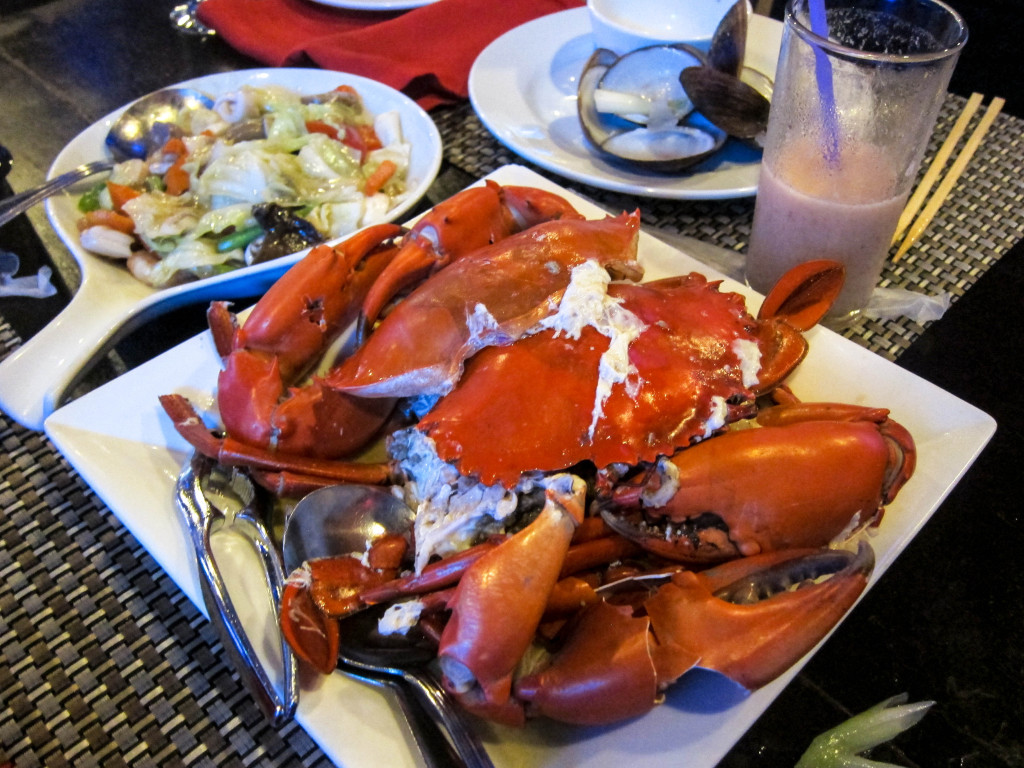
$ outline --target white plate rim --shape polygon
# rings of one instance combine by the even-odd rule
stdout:
[[[673,200],[718,200],[748,197],[756,193],[761,154],[733,140],[724,151],[683,175],[634,174],[600,159],[586,144],[576,117],[575,79],[594,46],[586,8],[575,8],[540,17],[513,29],[491,42],[476,59],[469,75],[469,98],[479,119],[498,141],[530,162],[564,178],[616,192]],[[781,22],[753,13],[748,44],[747,63],[774,76],[782,32]]]
[[[182,393],[209,409],[219,361],[208,332],[203,333],[55,412],[46,420],[46,432],[57,448],[201,611],[203,603],[172,498],[177,471],[192,452],[160,412],[155,396],[170,391]],[[851,341],[821,327],[809,331],[810,353],[790,382],[797,395],[868,405],[883,405],[914,434],[919,450],[917,472],[887,511],[883,524],[871,541],[878,561],[868,589],[872,588],[966,472],[995,430],[995,421],[980,410]],[[696,768],[713,768],[813,655],[813,650],[776,681],[746,697],[717,675],[697,673],[670,689],[667,702],[640,719],[607,728],[575,728],[540,721],[520,730],[481,725],[487,749],[497,766],[606,766],[622,760],[637,768],[654,768],[673,761]],[[348,766],[415,765],[405,731],[397,725],[394,706],[376,692],[334,673],[303,693],[297,719],[335,764]],[[696,269],[712,277],[720,277],[686,255],[642,233],[640,249],[650,278]],[[506,166],[488,177],[502,184],[534,185],[562,193],[589,216],[601,215],[599,209],[524,167]],[[725,277],[723,288],[743,293],[754,307],[760,296]],[[856,370],[856,376],[834,374]],[[120,418],[107,417],[115,408]]]

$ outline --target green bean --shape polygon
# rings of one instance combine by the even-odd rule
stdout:
[[[257,225],[253,225],[233,232],[218,239],[216,243],[217,251],[222,253],[228,251],[236,249],[241,249],[245,247],[263,232],[262,228]]]

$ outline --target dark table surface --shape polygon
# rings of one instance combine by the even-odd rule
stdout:
[[[995,437],[939,510],[844,624],[721,763],[729,768],[792,765],[814,735],[896,693],[938,702],[921,723],[873,756],[907,766],[940,767],[1024,766],[1024,581],[1018,564],[1024,536],[1017,485],[1024,427],[1015,392],[1024,351],[1018,326],[1024,292],[1024,260],[1018,195],[1012,246],[961,294],[943,318],[926,326],[896,363],[990,413],[999,424]],[[204,621],[137,546],[39,434],[34,436],[1,416],[0,494],[5,511],[0,573],[10,589],[0,603],[0,765],[232,765],[327,764],[295,725],[276,733],[265,725],[232,676],[216,665],[220,647]],[[8,182],[17,191],[42,181],[53,158],[78,132],[110,111],[154,89],[197,75],[259,65],[215,39],[192,38],[173,31],[167,19],[172,1],[6,0],[0,20],[0,140],[16,157]],[[1008,96],[1007,112],[1020,116],[1019,81],[1005,41],[1022,28],[1016,3],[991,1],[961,7],[975,34],[951,88],[964,96],[973,90]],[[0,315],[25,339],[57,312],[77,285],[77,269],[38,208],[0,230],[0,247],[17,252],[27,270],[53,263],[62,292],[50,300],[0,299]],[[189,306],[152,321],[121,343],[95,374],[97,381],[131,367],[202,329],[204,306]],[[70,565],[95,602],[89,619],[62,616],[49,596]],[[32,531],[43,532],[59,562],[46,560],[47,545],[24,546]],[[97,532],[93,547],[79,548],[91,529]],[[145,612],[131,604],[141,596],[152,603]],[[129,659],[111,666],[122,645]],[[152,714],[158,702],[173,713]],[[189,658],[166,666],[175,653]],[[70,646],[55,642],[70,633]]]

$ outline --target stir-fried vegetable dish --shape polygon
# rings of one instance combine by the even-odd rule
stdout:
[[[182,112],[176,124],[169,125],[167,141],[145,160],[133,159],[118,164],[108,178],[79,199],[81,245],[93,253],[125,261],[136,278],[156,287],[169,286],[280,257],[386,219],[407,193],[406,179],[411,147],[403,138],[397,111],[373,115],[366,110],[358,92],[349,85],[312,97],[280,86],[244,87],[215,99],[212,105]]]

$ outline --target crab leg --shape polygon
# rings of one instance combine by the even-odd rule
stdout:
[[[385,602],[403,596],[426,593],[457,584],[467,570],[485,554],[495,548],[501,540],[488,540],[443,560],[428,564],[420,574],[413,573],[371,589],[365,590],[359,595],[367,605]]]
[[[159,400],[164,410],[170,418],[176,430],[200,453],[228,466],[245,466],[258,470],[288,471],[306,475],[312,475],[335,484],[344,482],[374,484],[383,484],[394,479],[390,466],[382,463],[354,462],[310,458],[274,452],[245,444],[231,438],[215,436],[205,424],[188,399],[180,395],[161,395]]]

